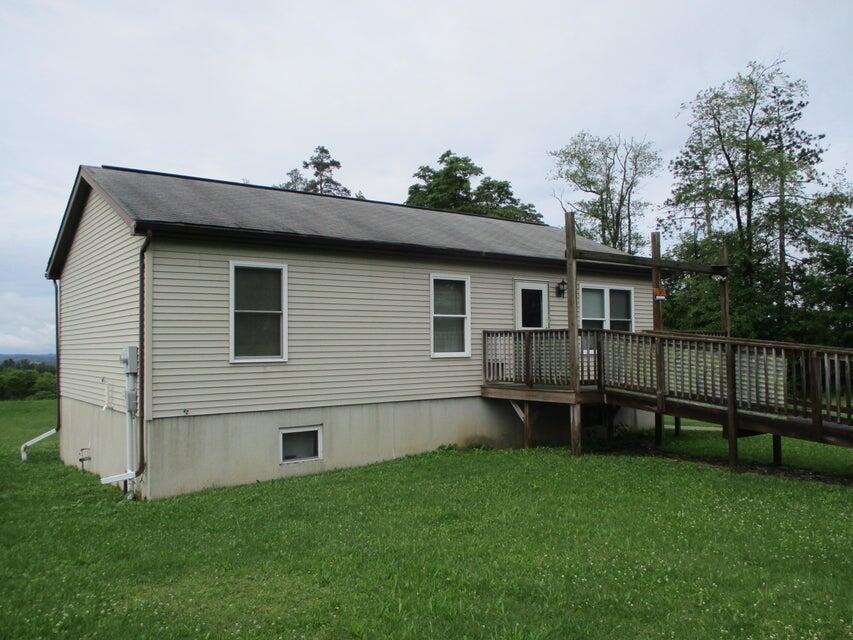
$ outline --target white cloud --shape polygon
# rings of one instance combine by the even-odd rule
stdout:
[[[0,353],[49,353],[54,351],[55,324],[54,319],[54,301],[52,296],[23,296],[16,293],[4,292],[0,294]]]

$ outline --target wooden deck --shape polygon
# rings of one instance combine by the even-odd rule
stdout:
[[[570,375],[569,330],[527,330],[523,331],[485,331],[483,335],[483,396],[519,402],[548,402],[572,405],[596,404],[608,407],[630,407],[655,413],[657,442],[662,436],[663,414],[721,424],[730,446],[730,462],[736,463],[738,437],[763,433],[774,434],[774,459],[779,462],[782,436],[853,447],[853,350],[789,343],[744,340],[705,335],[692,335],[659,332],[635,333],[599,330],[578,330],[576,376]]]

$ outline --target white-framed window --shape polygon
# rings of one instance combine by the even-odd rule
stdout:
[[[230,363],[254,362],[282,362],[287,360],[287,264],[231,260],[230,265]]]
[[[470,276],[439,274],[430,274],[430,315],[431,353],[432,357],[470,357]]]
[[[292,427],[279,429],[280,463],[285,464],[323,459],[322,425],[309,425],[311,426]]]
[[[634,294],[633,288],[581,284],[581,328],[588,329],[606,329],[624,331],[633,331],[634,308],[633,310]]]

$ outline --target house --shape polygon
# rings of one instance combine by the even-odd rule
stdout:
[[[483,397],[483,331],[491,329],[567,328],[565,231],[554,227],[371,201],[309,194],[229,182],[112,167],[80,167],[45,274],[57,285],[60,450],[63,461],[107,477],[134,481],[136,493],[151,498],[374,462],[452,444],[513,445],[521,440],[518,418],[509,402]],[[581,327],[640,331],[653,328],[650,268],[599,261],[578,261],[578,322]],[[577,248],[617,256],[621,253],[579,237]],[[553,414],[557,432],[567,432],[567,414]],[[126,363],[120,360],[125,347],[137,347]]]

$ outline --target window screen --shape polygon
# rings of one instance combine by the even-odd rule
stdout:
[[[235,359],[263,359],[267,358],[280,359],[284,357],[283,339],[284,333],[283,268],[280,266],[266,267],[233,265],[233,355]]]
[[[622,290],[612,289],[609,291],[610,313],[610,329],[622,331],[632,331],[631,302],[631,290]]]
[[[604,290],[584,288],[582,291],[582,328],[587,329],[601,329],[605,327]]]
[[[297,430],[291,430],[285,429],[281,431],[281,462],[289,462],[310,459],[316,459],[320,457],[320,443],[319,428],[314,428],[306,429],[302,428]]]
[[[468,279],[432,277],[432,349],[433,355],[467,355],[468,349],[468,327],[469,317],[467,288],[468,284]]]

